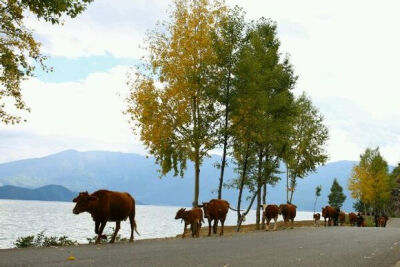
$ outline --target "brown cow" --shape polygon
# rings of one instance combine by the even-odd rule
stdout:
[[[277,222],[279,211],[279,207],[276,205],[271,204],[271,205],[264,204],[260,206],[263,208],[263,216],[266,220],[266,231],[269,231],[269,224],[272,219],[274,219],[274,226],[273,230],[275,231],[277,228]]]
[[[389,218],[388,217],[387,215],[384,215],[378,218],[377,228],[378,227],[386,227],[387,222]]]
[[[131,228],[130,242],[134,241],[133,230],[138,234],[135,219],[135,199],[128,193],[124,192],[116,192],[105,190],[99,190],[89,195],[88,192],[82,192],[72,201],[77,203],[76,204],[73,210],[74,215],[84,212],[89,212],[91,215],[95,223],[95,233],[99,235],[95,243],[98,244],[101,242],[102,234],[106,224],[109,221],[116,221],[116,226],[115,231],[109,243],[114,243],[115,239],[120,228],[120,222],[127,219],[129,217]]]
[[[342,210],[339,214],[339,222],[341,226],[343,226],[345,222],[345,216],[346,218],[345,212],[342,212]]]
[[[279,214],[282,214],[283,219],[285,224],[289,221],[293,222],[292,223],[292,227],[293,229],[294,219],[296,216],[296,208],[298,207],[292,204],[281,204],[279,207]]]
[[[359,212],[357,215],[357,219],[356,223],[358,227],[366,227],[366,224],[365,219],[361,213]]]
[[[223,235],[224,231],[224,224],[229,208],[229,202],[222,200],[217,199],[213,199],[208,202],[203,202],[203,204],[198,206],[203,208],[204,213],[204,217],[208,219],[209,226],[209,230],[208,235],[209,237],[211,234],[211,223],[214,219],[213,229],[213,233],[216,234],[217,233],[217,229],[218,221],[222,222],[221,223],[221,228],[220,235]]]
[[[351,212],[350,214],[349,212],[349,222],[351,226],[355,226],[357,221],[357,215],[355,213]]]
[[[184,230],[182,236],[183,239],[185,236],[187,225],[191,225],[192,237],[199,237],[201,227],[201,223],[203,220],[203,213],[201,209],[199,208],[194,208],[190,210],[186,211],[186,208],[182,208],[177,211],[175,218],[176,220],[179,219],[183,219],[184,223]]]
[[[320,224],[320,216],[321,218],[320,213],[314,213],[313,216],[315,226],[316,224],[319,228]]]
[[[339,215],[339,211],[335,208],[330,206],[324,206],[326,207],[322,208],[322,217],[324,217],[324,226],[326,226],[326,220],[328,217],[328,226],[332,226],[332,220],[336,226],[335,220],[336,221]]]

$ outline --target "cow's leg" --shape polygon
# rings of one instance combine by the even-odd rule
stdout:
[[[217,233],[218,219],[216,219],[214,220],[213,229],[213,233],[216,234]]]
[[[209,227],[208,237],[209,236],[211,236],[211,219],[208,219]]]
[[[131,233],[130,237],[129,242],[134,242],[134,231],[136,230],[137,233],[137,228],[135,220],[135,214],[136,213],[132,212],[129,217],[131,229]]]
[[[115,241],[115,239],[119,230],[120,230],[120,221],[116,221],[116,227],[113,235],[110,241],[110,243],[114,243]]]
[[[95,243],[96,244],[100,244],[101,242],[102,234],[104,229],[107,222],[108,221],[104,221],[100,223],[100,226],[98,232],[98,237]]]
[[[274,226],[273,230],[276,231],[277,229],[277,221],[278,217],[276,216],[274,219]]]
[[[294,227],[294,218],[292,218],[291,221],[291,229],[295,228]]]
[[[95,234],[98,234],[100,223],[100,221],[95,221]]]
[[[222,236],[224,232],[224,224],[225,218],[224,218],[220,220],[221,222],[221,227],[220,236]]]
[[[200,236],[201,222],[199,219],[197,226],[197,237],[199,237]]]
[[[196,230],[195,227],[195,223],[194,221],[191,225],[190,223],[190,226],[192,238],[194,237],[194,234]]]
[[[187,225],[186,221],[184,224],[184,230],[182,236],[183,239],[185,236]]]
[[[101,223],[99,222],[101,221],[95,221],[95,234],[97,235],[99,232],[99,227]],[[107,238],[106,235],[101,235],[102,240],[103,239],[106,239]]]

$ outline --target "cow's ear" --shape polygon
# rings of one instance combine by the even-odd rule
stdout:
[[[73,203],[74,201],[76,204],[77,200],[77,197],[73,199]]]
[[[89,200],[96,201],[94,200],[98,200],[98,197],[96,196],[89,196]]]

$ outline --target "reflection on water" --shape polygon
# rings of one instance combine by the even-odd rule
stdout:
[[[83,243],[87,243],[86,237],[94,237],[94,224],[89,213],[84,213],[77,215],[72,214],[74,203],[62,202],[33,201],[11,200],[0,200],[0,248],[10,248],[18,237],[31,235],[35,235],[44,230],[46,236],[59,236],[66,235],[71,239]],[[135,239],[143,239],[161,237],[170,237],[182,233],[183,227],[180,220],[174,220],[175,214],[179,207],[164,206],[136,205],[136,219],[138,230],[140,236],[135,235]],[[129,220],[121,223],[121,229],[119,233],[123,237],[129,238],[130,234]],[[296,220],[312,220],[312,212],[297,212]],[[226,225],[235,225],[236,221],[236,212],[229,211],[226,223]],[[251,224],[255,222],[255,211],[251,210],[246,218],[245,224]],[[109,222],[106,227],[105,231],[110,232],[115,223]]]

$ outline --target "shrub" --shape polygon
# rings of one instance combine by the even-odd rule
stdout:
[[[36,235],[36,237],[32,235],[30,236],[23,237],[19,237],[14,244],[16,248],[38,247],[60,246],[64,246],[77,245],[77,242],[69,239],[67,236],[55,237],[57,236],[46,236],[44,235],[44,231],[43,231]]]

